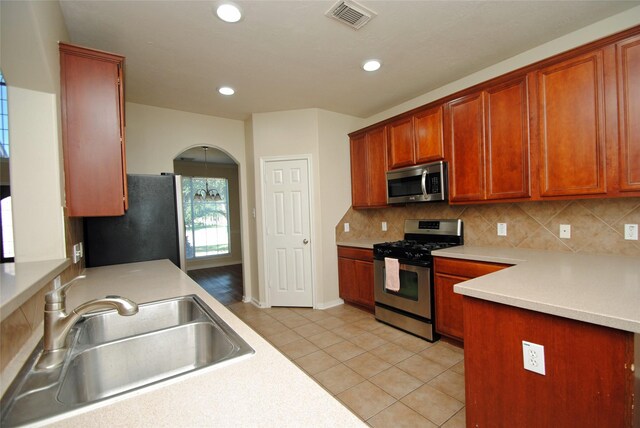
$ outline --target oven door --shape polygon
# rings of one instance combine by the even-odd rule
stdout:
[[[386,279],[385,270],[385,262],[382,260],[374,260],[374,292],[375,302],[425,318],[432,319],[431,288],[431,282],[430,278],[431,270],[429,267],[400,263],[399,280],[400,278],[400,288],[398,292],[387,290],[385,286]]]

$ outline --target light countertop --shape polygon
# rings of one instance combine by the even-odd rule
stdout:
[[[61,273],[70,263],[70,259],[57,259],[51,260],[30,262],[8,263],[0,264],[0,320],[4,320],[9,315],[24,303],[49,282]]]
[[[368,249],[373,249],[373,245],[377,243],[386,242],[381,237],[376,239],[356,239],[345,241],[340,241],[336,242],[336,246],[341,246],[361,248]]]
[[[432,252],[434,256],[510,264],[515,266],[455,285],[453,291],[463,295],[568,318],[636,333],[640,333],[640,260],[636,257],[608,255],[579,254],[521,249],[459,246]]]
[[[366,426],[363,422],[284,356],[170,262],[166,260],[154,261],[86,269],[86,279],[79,280],[67,293],[67,307],[72,308],[88,300],[108,295],[121,295],[139,303],[192,294],[196,294],[208,305],[256,351],[254,355],[200,370],[179,377],[66,415],[53,421],[52,425],[64,427],[107,426],[180,426],[255,427],[262,426],[285,427],[290,426],[345,427]]]

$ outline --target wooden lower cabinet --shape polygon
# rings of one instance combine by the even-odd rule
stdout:
[[[434,285],[435,293],[436,331],[443,335],[460,341],[464,340],[463,303],[463,296],[454,292],[454,285],[468,280],[509,267],[508,265],[446,258],[434,257]]]
[[[634,338],[632,333],[464,296],[463,301],[464,313],[466,413],[466,426],[474,427],[631,427],[633,423],[633,387]],[[523,369],[522,341],[532,342],[544,346],[545,376]]]
[[[367,249],[338,246],[338,253],[339,295],[344,301],[364,308],[372,312],[374,309],[374,285],[373,250]]]

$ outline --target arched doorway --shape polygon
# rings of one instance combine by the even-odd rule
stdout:
[[[222,303],[227,305],[243,299],[240,194],[238,166],[235,160],[218,148],[207,146],[197,146],[184,151],[173,160],[174,173],[182,176],[182,189],[185,225],[187,268],[188,274]]]

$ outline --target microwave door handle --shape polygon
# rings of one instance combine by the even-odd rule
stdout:
[[[424,169],[422,173],[422,177],[421,182],[422,193],[424,197],[427,197],[426,180],[427,175],[428,171],[427,169]]]

